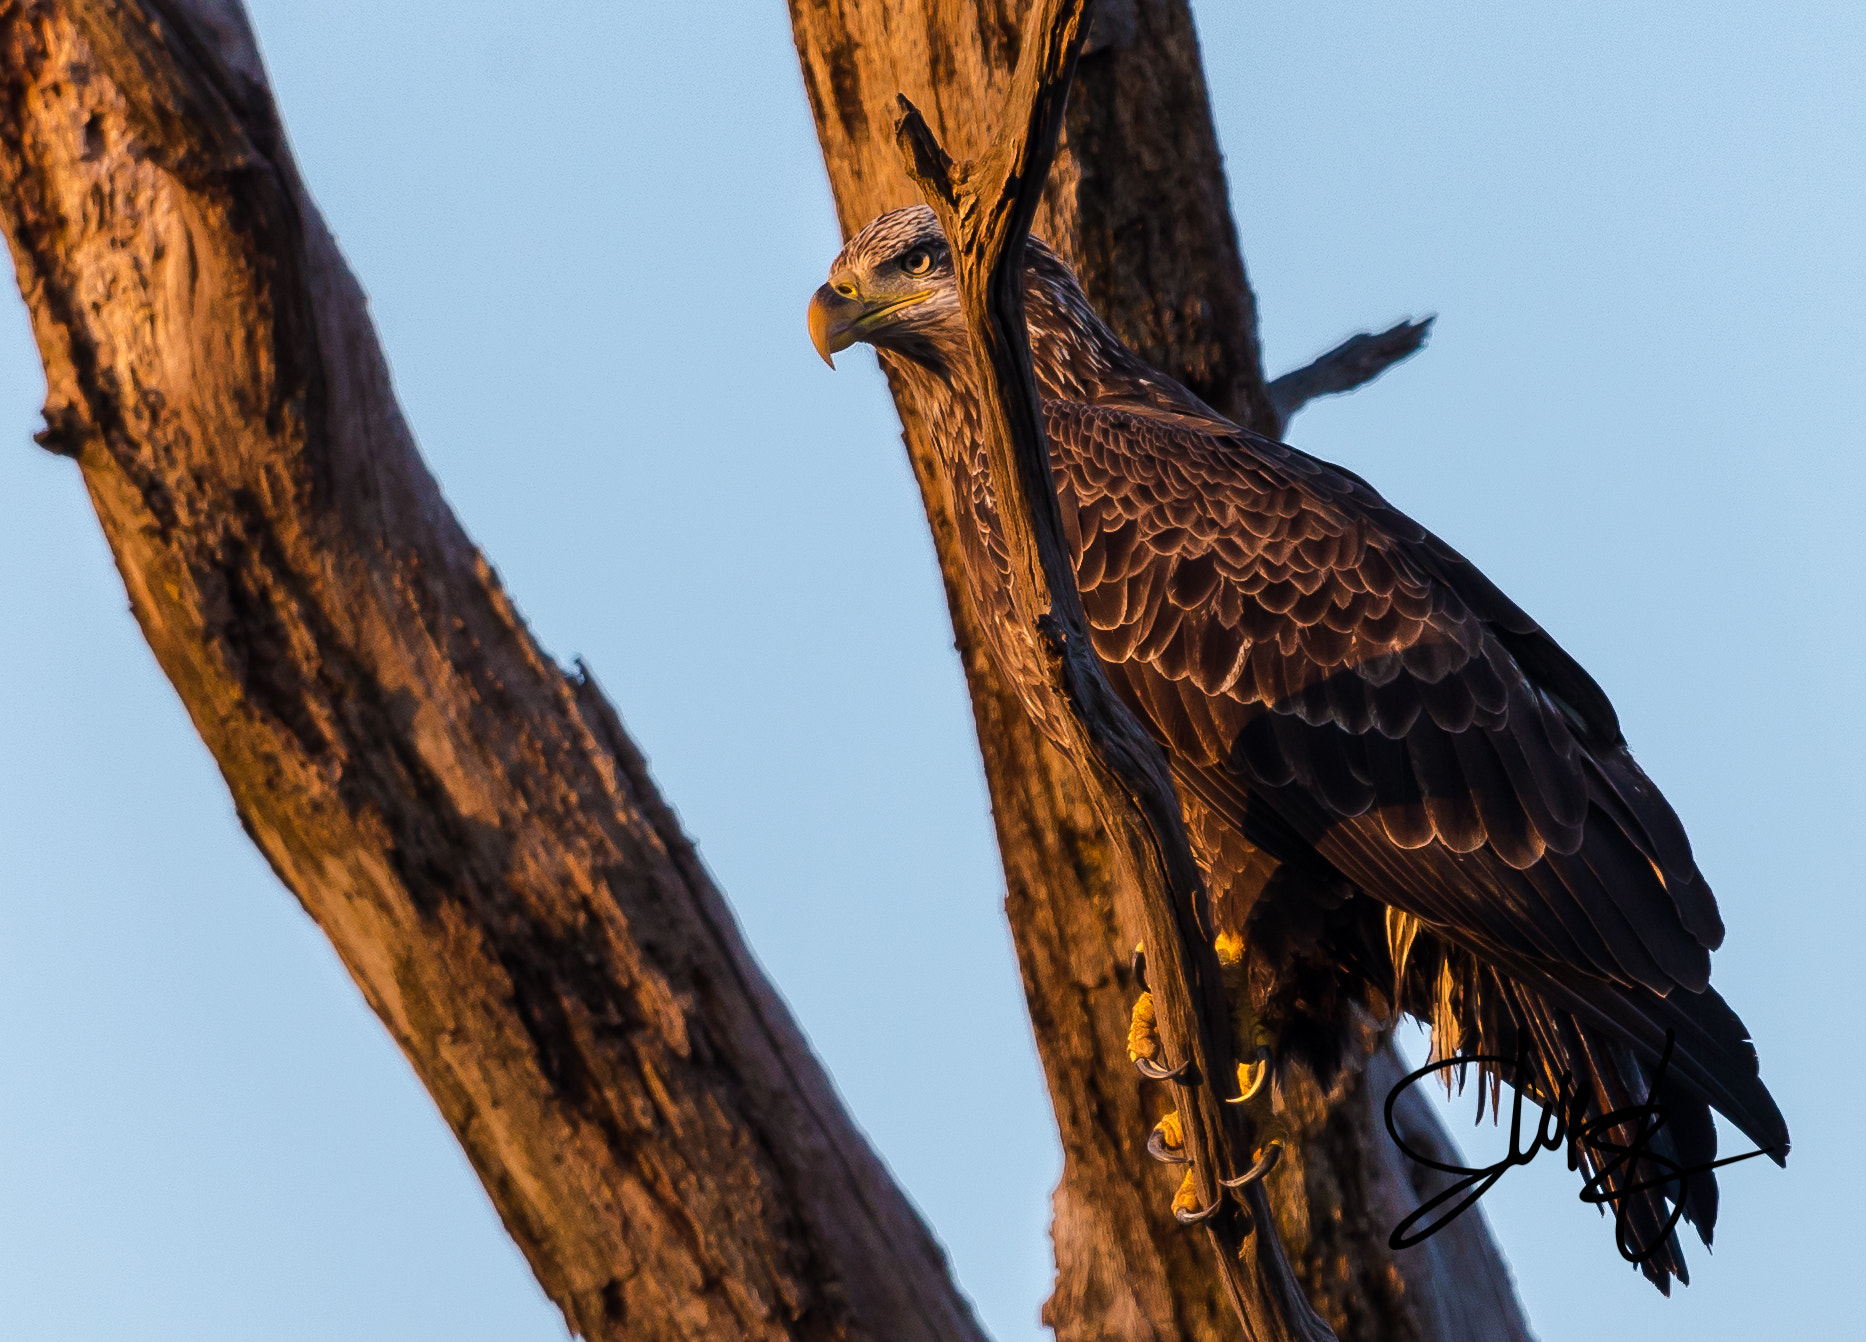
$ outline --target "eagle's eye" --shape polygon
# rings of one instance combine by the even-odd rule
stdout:
[[[933,267],[933,259],[930,250],[925,247],[916,247],[902,256],[898,264],[902,271],[911,276],[922,276],[930,272]]]

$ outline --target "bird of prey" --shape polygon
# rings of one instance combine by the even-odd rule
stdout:
[[[1567,1075],[1590,1119],[1656,1101],[1667,1114],[1649,1149],[1686,1169],[1715,1159],[1714,1107],[1780,1163],[1790,1142],[1743,1023],[1710,986],[1710,956],[1725,930],[1678,817],[1632,757],[1606,694],[1540,626],[1449,545],[1395,508],[1358,475],[1235,425],[1131,353],[1096,315],[1067,264],[1032,237],[1024,275],[1029,334],[1060,510],[1094,647],[1113,685],[1166,749],[1211,890],[1221,954],[1231,947],[1240,980],[1275,1069],[1301,1062],[1325,1083],[1339,1068],[1357,1016],[1384,1021],[1400,1010],[1430,1023],[1435,1058],[1481,1054],[1529,1060],[1521,1085],[1551,1103]],[[977,377],[948,247],[934,213],[923,205],[880,215],[848,242],[809,304],[810,335],[824,359],[860,340],[881,349],[936,445],[961,539],[968,594],[1000,658],[1010,575],[987,468]],[[1640,1189],[1611,1168],[1602,1177],[1635,1239],[1656,1249],[1641,1267],[1660,1290],[1688,1277],[1668,1201],[1710,1242],[1718,1194],[1712,1175]]]

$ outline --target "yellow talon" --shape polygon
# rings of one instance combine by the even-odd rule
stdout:
[[[1160,1046],[1155,1009],[1151,994],[1143,992],[1134,1004],[1128,1040],[1128,1054],[1130,1061],[1149,1060],[1155,1059],[1160,1054]]]
[[[1184,1132],[1177,1112],[1173,1111],[1162,1117],[1150,1134],[1146,1144],[1147,1154],[1156,1160],[1168,1163],[1185,1163],[1190,1159],[1184,1152]]]
[[[1167,1113],[1155,1126],[1155,1131],[1160,1134],[1161,1142],[1167,1149],[1177,1152],[1184,1148],[1184,1136],[1179,1116],[1176,1110]]]
[[[1244,938],[1238,931],[1222,931],[1214,939],[1214,948],[1220,964],[1226,995],[1231,1005],[1234,1040],[1248,1048],[1252,1056],[1251,1062],[1237,1062],[1238,1095],[1229,1103],[1241,1103],[1253,1098],[1261,1091],[1269,1076],[1269,1040],[1249,1006]]]
[[[1258,1060],[1249,1064],[1241,1062],[1237,1064],[1239,1095],[1226,1102],[1233,1103],[1242,1103],[1256,1097],[1268,1078],[1270,1062],[1267,1048],[1259,1048]]]
[[[1171,1209],[1176,1213],[1196,1214],[1202,1209],[1192,1168],[1188,1168],[1180,1186],[1172,1201]]]

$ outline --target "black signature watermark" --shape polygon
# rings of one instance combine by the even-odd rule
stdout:
[[[1413,1162],[1456,1177],[1451,1184],[1401,1220],[1388,1239],[1395,1251],[1422,1243],[1476,1203],[1511,1168],[1529,1164],[1541,1152],[1568,1148],[1568,1169],[1578,1171],[1585,1156],[1594,1170],[1578,1195],[1584,1203],[1614,1207],[1617,1249],[1627,1261],[1639,1265],[1661,1249],[1683,1214],[1689,1179],[1775,1150],[1763,1148],[1686,1168],[1650,1147],[1667,1122],[1667,1108],[1653,1099],[1661,1087],[1673,1052],[1674,1038],[1670,1031],[1645,1102],[1586,1119],[1587,1097],[1578,1093],[1571,1073],[1561,1074],[1552,1106],[1528,1099],[1542,1114],[1528,1146],[1523,1142],[1524,1082],[1529,1073],[1526,1056],[1476,1055],[1446,1058],[1417,1069],[1392,1088],[1384,1106],[1385,1127],[1397,1146]],[[1493,1064],[1514,1092],[1507,1155],[1489,1166],[1469,1167],[1444,1162],[1410,1148],[1395,1124],[1394,1113],[1399,1096],[1428,1076],[1473,1064]],[[1635,1193],[1661,1188],[1673,1206],[1651,1243],[1638,1243],[1628,1225],[1629,1202]]]

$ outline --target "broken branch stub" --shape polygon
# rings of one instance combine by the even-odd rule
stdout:
[[[1311,363],[1275,379],[1268,387],[1271,403],[1278,418],[1279,437],[1295,414],[1316,398],[1353,391],[1381,376],[1387,370],[1422,349],[1436,318],[1429,316],[1418,322],[1404,321],[1378,334],[1366,332],[1356,334],[1316,358]]]

